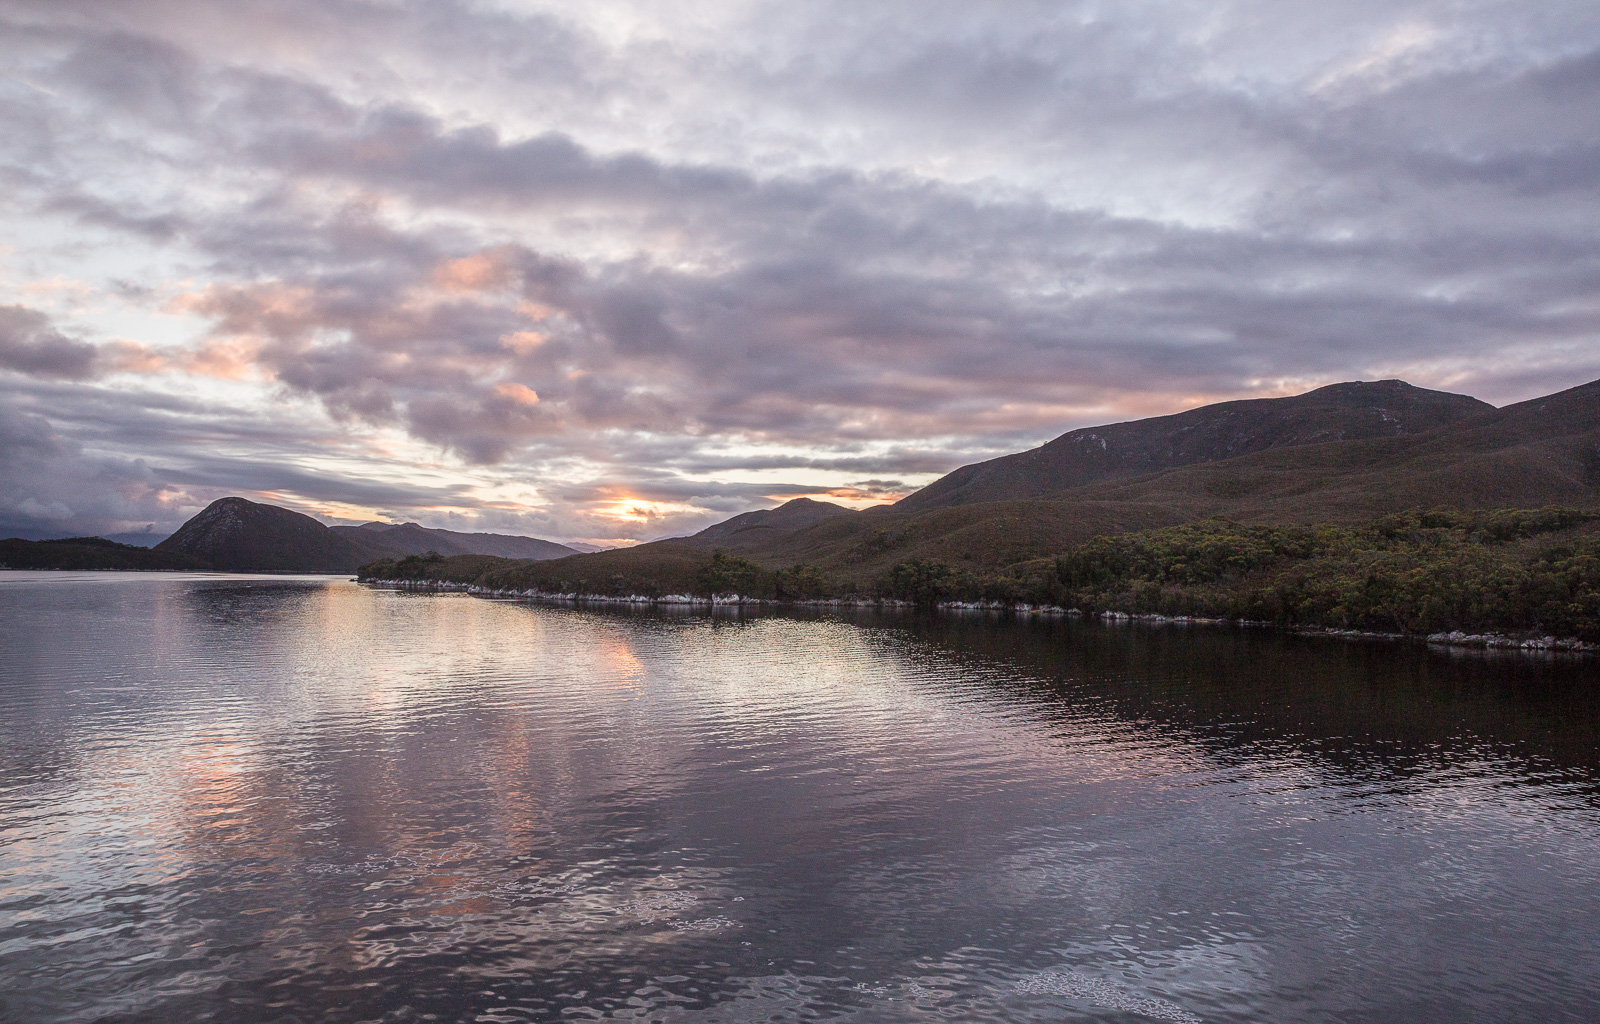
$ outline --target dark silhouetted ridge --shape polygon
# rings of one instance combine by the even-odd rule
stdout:
[[[401,557],[433,551],[444,555],[475,554],[515,559],[547,559],[560,558],[579,553],[577,549],[534,537],[485,533],[464,533],[447,530],[426,528],[417,523],[389,524],[373,522],[355,526],[336,526],[329,529],[365,548],[374,550],[386,557]]]
[[[184,553],[224,571],[313,571],[346,572],[374,559],[403,557],[432,551],[445,555],[475,554],[517,559],[554,559],[576,554],[575,550],[537,538],[491,534],[471,534],[425,528],[416,523],[329,527],[300,512],[232,496],[214,502],[154,549]]]
[[[236,497],[218,499],[186,523],[153,550],[187,554],[224,571],[312,571],[349,572],[374,556],[370,549],[342,536],[313,518],[291,510]]]

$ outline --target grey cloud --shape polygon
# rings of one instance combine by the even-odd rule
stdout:
[[[185,218],[173,211],[150,214],[131,211],[100,197],[81,194],[62,194],[49,199],[45,205],[48,210],[73,215],[80,224],[102,227],[145,237],[154,242],[169,242],[187,226]]]
[[[337,421],[397,426],[490,474],[561,475],[560,498],[576,510],[623,493],[723,510],[777,491],[684,479],[715,471],[828,470],[846,486],[880,489],[1084,423],[1297,382],[1397,373],[1505,399],[1600,375],[1593,294],[1599,281],[1600,17],[1584,5],[1278,4],[757,5],[708,41],[689,30],[627,40],[584,25],[581,11],[505,14],[466,4],[238,3],[228,20],[180,1],[0,3],[37,78],[69,99],[0,103],[17,135],[0,154],[37,212],[165,244],[199,282],[187,305],[285,394],[314,397]],[[88,379],[98,363],[69,337],[33,333],[8,357],[62,377]],[[716,455],[750,440],[816,455]],[[106,139],[84,130],[73,103],[107,118]]]
[[[171,131],[192,120],[205,101],[197,87],[198,61],[194,56],[172,45],[141,34],[111,33],[79,36],[75,47],[56,70],[57,77],[67,80],[105,108],[122,111]]]
[[[243,412],[213,403],[176,399],[156,392],[45,382],[0,389],[0,529],[27,536],[109,534],[156,524],[159,532],[170,532],[214,498],[237,493],[299,505],[297,500],[337,502],[394,508],[406,518],[426,518],[431,505],[471,508],[485,505],[463,485],[429,486],[311,470],[296,465],[293,456],[309,447],[328,448],[328,438],[313,426]],[[137,459],[114,455],[117,447],[133,447],[142,454]],[[245,447],[257,453],[254,457],[234,454]]]
[[[260,159],[300,172],[351,176],[377,184],[402,186],[428,200],[482,204],[505,202],[550,204],[595,201],[607,203],[658,203],[692,195],[727,195],[749,186],[743,174],[721,169],[665,166],[638,153],[599,158],[562,133],[549,133],[523,141],[504,141],[494,128],[482,125],[447,131],[438,120],[402,107],[386,107],[365,115],[356,131],[341,137],[289,129],[269,137],[256,147]]]
[[[72,339],[55,329],[46,315],[22,306],[0,306],[0,368],[40,377],[72,379],[88,379],[93,373],[98,350],[93,345]]]
[[[82,446],[64,435],[45,417],[0,405],[0,536],[47,536],[111,532],[154,521],[173,521],[173,509],[166,507],[159,479],[141,460],[85,452]]]

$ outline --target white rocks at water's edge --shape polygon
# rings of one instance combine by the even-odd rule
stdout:
[[[717,608],[804,607],[824,609],[914,609],[914,603],[887,598],[818,599],[782,602],[739,595],[700,596],[677,594],[654,597],[643,595],[618,596],[488,588],[477,585],[428,580],[371,581],[367,584],[411,590],[462,592],[485,597],[515,599],[565,605],[607,605]],[[1600,645],[1571,638],[1540,637],[1522,638],[1501,634],[1469,634],[1459,631],[1434,633],[1421,637],[1408,634],[1325,628],[1303,628],[1293,630],[1300,635],[1367,639],[1423,641],[1435,646],[1533,652],[1600,652]],[[1083,617],[1082,610],[1051,605],[1011,604],[995,601],[945,601],[936,606],[942,612],[1002,612],[1031,616]],[[1221,625],[1272,627],[1273,623],[1229,619],[1106,611],[1096,616],[1106,622],[1181,625]]]
[[[1600,644],[1588,643],[1572,638],[1560,639],[1550,636],[1526,638],[1519,638],[1498,634],[1469,634],[1459,631],[1431,634],[1426,637],[1427,643],[1463,647],[1544,651],[1600,651]]]
[[[411,590],[462,592],[479,596],[514,599],[569,605],[607,605],[730,608],[743,607],[877,608],[910,609],[916,607],[914,603],[890,598],[859,598],[780,601],[737,595],[719,595],[712,597],[677,594],[659,596],[633,595],[619,596],[490,588],[469,584],[429,580],[362,580],[369,585]],[[1080,610],[1048,605],[1006,604],[999,602],[940,602],[939,610],[956,611],[1006,611],[1022,614],[1081,616]]]

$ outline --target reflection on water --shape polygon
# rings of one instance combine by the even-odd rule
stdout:
[[[1,573],[0,591],[0,1021],[792,1020],[1589,1021],[1600,1002],[1600,924],[1593,911],[1600,856],[1600,675],[1594,661],[1482,656],[1245,632],[948,618],[723,618],[587,612],[362,588],[335,580]]]

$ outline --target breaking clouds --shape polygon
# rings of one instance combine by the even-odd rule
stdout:
[[[1396,376],[1505,403],[1600,378],[1600,9],[1589,3],[1298,3],[694,4],[322,0],[0,0],[0,402],[0,531],[33,535],[173,528],[212,497],[239,492],[321,513],[613,543],[680,533],[793,494],[830,495],[856,504],[893,498],[962,463],[1031,445],[1084,423],[1169,412],[1220,399],[1290,393],[1337,380]]]

